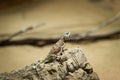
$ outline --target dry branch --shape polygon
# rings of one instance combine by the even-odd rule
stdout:
[[[0,74],[0,80],[99,80],[98,76],[93,70],[93,69],[87,60],[84,54],[78,46],[77,48],[76,48],[65,50],[59,55],[55,55],[55,57],[53,61],[48,63],[45,63],[44,60],[39,61],[30,65],[31,66],[27,66],[24,68],[19,70],[15,70],[9,73],[4,73]]]
[[[13,39],[12,38],[17,36],[21,34],[34,29],[38,27],[40,27],[46,24],[44,23],[36,25],[33,26],[29,26],[14,33],[8,36],[6,36],[8,37],[3,40],[6,41]]]
[[[0,43],[0,47],[14,45],[27,45],[38,46],[40,46],[38,47],[43,46],[55,43],[58,39],[58,37],[53,37],[49,38],[26,38],[19,40],[12,40],[1,42]],[[71,39],[68,41],[73,43],[80,42],[78,43],[87,42],[93,42],[101,40],[105,40],[110,39],[108,40],[113,39],[120,39],[120,31],[116,31],[111,33],[106,34],[96,35],[89,35],[85,34],[87,35],[75,34],[71,35]]]
[[[55,37],[47,38],[26,38],[19,40],[11,40],[13,37],[14,39],[14,37],[26,32],[42,25],[44,25],[44,23],[36,26],[31,26],[24,29],[18,31],[10,35],[5,38],[0,38],[0,47],[14,45],[26,45],[39,46],[43,46],[48,45],[54,43],[59,39]],[[93,33],[105,26],[106,26],[120,19],[120,13],[118,13],[118,14],[108,20],[104,22],[103,22],[94,28],[89,31],[88,31],[83,34],[73,34],[70,41],[73,42],[77,42],[81,43],[82,42],[86,42],[86,41],[88,42],[101,40],[110,39],[119,39],[120,37],[120,31],[116,31],[111,33],[98,35],[94,35],[91,33]]]
[[[84,34],[88,35],[92,35],[91,34],[96,32],[98,30],[110,24],[111,24],[116,21],[120,19],[120,11],[119,13],[115,15],[115,16],[111,18],[106,21],[105,21],[98,25],[94,28],[89,31],[88,31]]]

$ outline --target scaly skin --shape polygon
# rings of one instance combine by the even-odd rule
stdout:
[[[70,37],[70,32],[65,32],[62,36],[53,46],[49,53],[50,54],[57,54],[61,52],[62,52],[63,49],[65,44],[64,41],[69,39]]]
[[[59,40],[54,44],[47,57],[43,62],[48,63],[56,59],[56,55],[63,52],[63,50],[65,43],[64,43],[66,39],[67,41],[70,37],[70,32],[65,32]]]

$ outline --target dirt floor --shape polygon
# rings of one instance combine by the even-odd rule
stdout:
[[[118,0],[104,0],[97,2],[90,2],[90,0],[75,0],[77,1],[71,0],[63,0],[65,1],[59,0],[53,0],[49,1],[49,0],[42,1],[43,0],[39,1],[29,2],[29,3],[3,10],[0,11],[0,35],[5,34],[9,34],[28,26],[44,22],[46,23],[46,25],[37,29],[28,32],[21,35],[17,37],[16,38],[37,36],[35,37],[43,36],[44,37],[55,35],[62,35],[60,34],[66,31],[70,31],[72,33],[81,33],[89,30],[97,25],[102,22],[105,21],[110,18],[117,14],[120,10],[120,1]],[[98,74],[101,80],[120,80],[120,62],[119,64],[120,58],[120,41],[119,39],[117,40],[107,40],[86,44],[66,44],[66,47],[70,48],[73,47],[80,46],[83,50],[88,59],[94,68],[94,69]],[[0,47],[0,72],[4,72],[6,71],[8,72],[14,69],[18,69],[30,64],[40,59],[45,57],[49,51],[52,45],[41,47],[36,47],[25,45],[23,46],[16,46]],[[117,30],[120,30],[120,20],[112,24],[99,30],[96,34],[102,34],[110,32]]]

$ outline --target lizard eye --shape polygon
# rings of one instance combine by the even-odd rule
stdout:
[[[65,32],[64,35],[66,36],[70,36],[70,32]]]
[[[70,32],[65,32],[64,35],[65,40],[68,40],[70,37]]]

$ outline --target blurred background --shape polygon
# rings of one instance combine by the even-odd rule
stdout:
[[[14,38],[33,37],[48,37],[53,36],[60,35],[64,32],[68,31],[72,34],[77,33],[82,33],[87,31],[93,28],[103,22],[113,17],[119,12],[120,12],[120,0],[0,0],[0,36],[8,35],[13,33],[25,27],[45,22],[45,25],[31,31],[29,31]],[[95,72],[97,72],[101,80],[120,80],[120,61],[120,39],[115,39],[117,40],[104,40],[96,42],[92,42],[88,44],[72,43],[67,43],[65,48],[69,48],[79,46],[83,49],[83,51],[91,64],[93,67]],[[27,45],[19,45],[15,46],[10,46],[0,47],[0,73],[3,72],[9,72],[15,69],[23,68],[24,66],[29,65],[34,62],[46,56],[51,48],[52,45],[47,45],[42,47],[38,47]],[[117,21],[109,25],[104,27],[96,32],[95,34],[102,34],[112,32],[118,30],[120,30],[120,20],[117,20]]]

